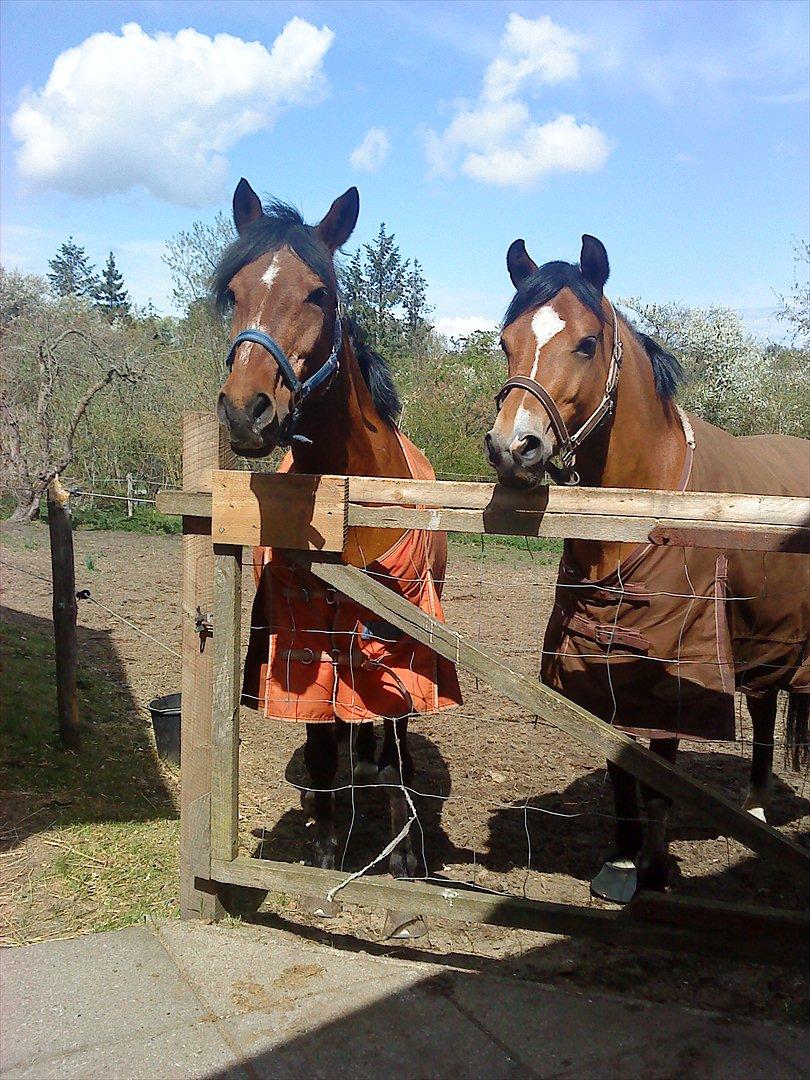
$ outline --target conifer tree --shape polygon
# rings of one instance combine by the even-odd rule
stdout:
[[[123,277],[116,265],[113,252],[110,251],[107,261],[102,272],[101,279],[96,292],[96,301],[99,307],[106,312],[110,319],[129,314],[130,308],[129,292],[124,288]]]
[[[100,283],[95,269],[90,262],[85,250],[74,241],[73,237],[69,237],[67,241],[62,243],[56,254],[49,262],[50,271],[47,276],[53,290],[59,296],[74,296],[94,300]]]

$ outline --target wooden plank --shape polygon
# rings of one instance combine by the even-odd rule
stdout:
[[[810,553],[810,528],[791,525],[768,525],[745,523],[736,526],[723,522],[638,516],[610,516],[594,513],[559,513],[519,510],[485,509],[426,508],[390,506],[368,506],[349,503],[349,526],[379,528],[414,528],[432,531],[586,539],[643,543],[647,541],[671,546],[776,551],[795,553]]]
[[[208,519],[196,515],[195,506],[183,520],[181,608],[182,646],[181,770],[180,891],[181,918],[219,918],[225,913],[213,888],[199,885],[205,875],[200,871],[210,863],[210,826],[200,827],[199,814],[210,810],[211,772],[211,713],[213,652],[210,639],[198,635],[195,623],[197,607],[205,614],[211,614],[213,602],[213,571],[214,559],[210,536],[210,506]],[[183,427],[183,484],[187,492],[197,495],[215,468],[233,466],[235,458],[229,447],[226,434],[213,413],[194,413],[185,417]]]
[[[212,512],[212,496],[210,492],[194,491],[180,491],[173,489],[157,491],[156,500],[156,508],[159,513],[169,516],[182,516],[209,519],[207,523],[207,531],[210,535],[210,520]]]
[[[239,714],[241,675],[241,614],[242,546],[214,544],[215,562],[214,588],[213,681],[212,716],[211,851],[213,859],[234,859],[238,848]]]
[[[337,500],[342,499],[348,483],[348,506],[343,527],[410,528],[519,535],[537,535],[636,542],[650,540],[659,544],[799,552],[810,552],[810,499],[775,496],[589,488],[542,487],[531,491],[517,491],[490,484],[347,477],[308,478],[296,475],[234,473],[235,497],[224,527],[244,529],[239,535],[223,532],[215,535],[223,542],[264,543],[325,551],[337,549],[334,520],[326,531],[334,542],[320,546],[317,537],[322,529],[321,512],[339,514],[327,494],[332,484],[338,484]],[[183,513],[203,517],[211,513],[210,499],[203,493],[158,492],[157,505],[160,513]],[[269,539],[261,539],[265,521]],[[297,511],[290,515],[290,501]]]
[[[212,536],[216,543],[267,546],[327,552],[343,552],[347,537],[348,482],[346,477],[296,474],[265,474],[229,471],[217,471],[213,477]]]
[[[490,483],[398,479],[371,477],[349,477],[349,502],[354,503],[464,509],[542,511],[567,514],[594,513],[610,516],[633,516],[741,523],[763,523],[802,526],[810,526],[810,498],[744,494],[636,489],[542,486],[531,490],[508,488]]]
[[[62,744],[72,750],[79,750],[81,742],[77,695],[77,610],[73,537],[69,504],[69,493],[61,484],[57,475],[49,484],[47,491],[48,520],[52,573],[52,609],[54,629],[58,729]]]
[[[698,916],[693,927],[685,920],[669,923],[658,917],[647,923],[644,908],[635,900],[623,911],[619,911],[536,900],[468,889],[451,882],[441,885],[417,881],[396,880],[386,876],[365,876],[347,883],[337,895],[342,901],[455,921],[483,923],[563,935],[576,935],[611,944],[737,956],[747,961],[782,962],[804,967],[810,960],[806,918],[789,912],[748,911],[741,916],[733,905],[717,905],[716,923],[704,931]],[[330,891],[345,882],[348,875],[336,871],[241,856],[232,861],[213,861],[211,873],[218,882],[324,900]],[[682,901],[681,911],[689,911],[690,900]],[[728,928],[724,928],[723,913],[729,914]]]
[[[781,864],[810,884],[810,852],[692,778],[686,772],[655,755],[615,728],[599,719],[553,690],[512,670],[504,663],[446,625],[439,622],[372,578],[353,567],[297,554],[295,558],[322,580],[486,682],[491,687],[586,745],[597,751],[664,795],[697,812],[705,823],[738,840],[750,849]]]

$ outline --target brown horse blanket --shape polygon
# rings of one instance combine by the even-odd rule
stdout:
[[[541,681],[628,733],[649,737],[677,737],[725,740],[735,738],[734,687],[748,695],[761,695],[774,688],[810,693],[810,555],[666,548],[649,544],[635,549],[610,576],[594,582],[581,577],[571,561],[569,544],[561,560],[554,609],[545,634]],[[686,462],[679,490],[801,496],[810,495],[810,442],[787,436],[735,437],[691,415],[682,414],[688,445]]]

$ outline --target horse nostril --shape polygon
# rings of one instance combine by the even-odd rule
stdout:
[[[248,404],[245,411],[253,422],[258,421],[263,415],[271,404],[270,399],[265,393],[256,393]]]
[[[519,440],[513,443],[511,448],[515,456],[526,456],[541,448],[542,444],[541,439],[531,434],[526,434]]]
[[[485,447],[488,459],[492,465],[496,465],[499,459],[499,455],[497,452],[491,432],[487,432],[485,436]]]

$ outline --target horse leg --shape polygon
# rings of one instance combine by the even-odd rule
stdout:
[[[314,790],[302,795],[302,804],[315,820],[315,836],[313,842],[315,865],[325,869],[334,869],[337,844],[334,820],[334,794],[332,790],[338,765],[338,744],[334,724],[308,724],[306,726],[305,762]]]
[[[356,784],[374,784],[378,781],[379,771],[375,758],[376,748],[376,739],[373,722],[358,724],[355,747],[356,755],[356,761],[353,771],[353,778]]]
[[[667,825],[671,800],[643,783],[641,787],[646,813],[646,819],[643,844],[638,867],[638,888],[665,891],[668,875],[668,852]],[[674,763],[679,743],[678,738],[651,739],[650,750],[671,763]]]
[[[766,821],[766,810],[772,797],[773,783],[772,771],[774,747],[774,736],[777,706],[777,691],[773,691],[760,698],[749,697],[746,703],[752,720],[753,732],[753,745],[751,769],[748,789],[743,808],[762,821]]]
[[[384,738],[379,760],[379,778],[381,783],[387,785],[392,840],[404,830],[409,818],[409,807],[402,786],[412,784],[414,772],[413,762],[407,746],[407,716],[394,720],[386,719],[384,723]],[[416,871],[416,861],[408,831],[390,854],[389,863],[390,874],[395,877],[413,877]]]
[[[631,899],[636,887],[636,861],[642,846],[643,834],[639,817],[638,785],[635,777],[624,769],[612,762],[608,762],[608,771],[612,782],[616,820],[616,847],[591,883],[591,891],[599,897],[618,903],[626,903]]]

